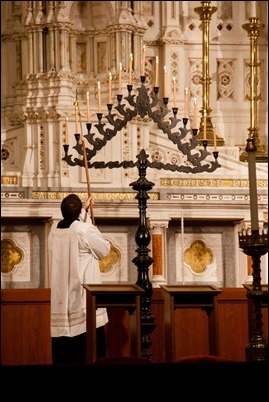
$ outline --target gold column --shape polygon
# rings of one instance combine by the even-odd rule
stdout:
[[[203,137],[204,127],[206,121],[206,137],[208,141],[208,145],[213,145],[213,127],[210,114],[212,110],[209,105],[210,91],[210,85],[212,81],[209,75],[209,23],[210,23],[212,14],[217,11],[217,7],[212,6],[210,5],[211,1],[201,1],[201,7],[194,8],[194,11],[200,16],[200,20],[202,23],[203,40],[202,43],[202,83],[202,109],[199,111],[202,115],[200,124],[200,128],[198,138]]]
[[[247,33],[250,40],[250,61],[249,65],[250,69],[250,95],[247,100],[250,100],[250,119],[249,138],[253,138],[257,149],[255,157],[257,162],[268,162],[268,154],[265,153],[264,148],[260,145],[259,134],[259,130],[257,120],[257,107],[258,101],[261,97],[257,93],[258,82],[257,69],[260,65],[257,59],[257,40],[265,26],[258,18],[254,17],[250,17],[249,20],[250,22],[242,25],[242,27]],[[248,153],[244,152],[240,157],[240,161],[246,162],[248,159]]]

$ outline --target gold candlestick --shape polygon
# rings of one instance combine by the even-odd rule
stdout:
[[[209,74],[209,22],[210,24],[212,14],[217,11],[217,7],[212,6],[210,5],[211,1],[201,1],[201,7],[194,8],[194,10],[199,16],[202,23],[203,40],[202,45],[202,58],[203,62],[202,67],[202,108],[200,112],[202,116],[199,133],[204,133],[204,127],[206,126],[207,133],[206,136],[208,141],[208,145],[213,144],[213,128],[210,114],[212,110],[209,105],[209,101],[210,95],[209,91],[210,89],[210,85],[212,81]],[[204,116],[206,116],[206,120],[205,122]]]
[[[250,69],[250,95],[248,98],[250,101],[250,117],[249,138],[254,138],[256,149],[256,161],[261,162],[268,162],[268,154],[265,153],[264,148],[260,145],[259,134],[259,130],[257,120],[257,109],[258,101],[261,97],[257,94],[258,82],[258,77],[257,70],[260,64],[258,61],[257,52],[257,44],[258,38],[265,26],[258,18],[253,16],[249,18],[249,23],[243,24],[242,27],[247,33],[250,40],[250,61],[249,65]],[[246,151],[240,156],[240,160],[246,162],[248,159],[248,154]]]

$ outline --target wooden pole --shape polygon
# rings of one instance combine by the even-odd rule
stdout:
[[[83,149],[84,163],[86,175],[87,184],[88,194],[89,198],[91,195],[91,190],[90,183],[89,172],[87,164],[87,155],[86,151],[85,142],[83,138],[82,139],[82,145]],[[95,221],[94,217],[92,201],[90,204],[90,210],[91,218],[93,225],[95,225]]]
[[[88,196],[89,198],[92,194],[91,193],[91,189],[90,182],[89,173],[87,161],[87,156],[85,144],[85,141],[83,137],[83,132],[82,128],[81,115],[79,105],[79,103],[76,99],[77,104],[79,117],[80,121],[80,126],[82,147],[83,151],[84,163],[87,184]],[[94,226],[95,224],[95,222],[93,208],[92,202],[90,202],[90,211],[91,219]]]

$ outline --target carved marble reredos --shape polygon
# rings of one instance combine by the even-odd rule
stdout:
[[[31,198],[31,190],[37,190],[41,185],[43,192],[76,189],[84,192],[86,183],[83,169],[72,168],[62,161],[65,117],[69,117],[69,134],[70,148],[75,145],[74,137],[75,125],[74,102],[77,90],[81,106],[83,126],[85,130],[86,102],[86,91],[90,93],[92,123],[97,124],[96,82],[101,81],[102,112],[106,113],[108,72],[112,72],[114,102],[118,86],[118,62],[125,57],[123,76],[124,97],[127,93],[126,86],[128,78],[128,58],[130,50],[134,50],[133,84],[136,89],[140,83],[141,45],[147,44],[146,62],[147,84],[150,89],[154,83],[155,57],[160,57],[160,88],[163,81],[162,66],[167,63],[169,86],[175,74],[178,82],[176,101],[181,119],[184,105],[184,88],[189,86],[192,97],[197,96],[199,110],[201,106],[202,38],[199,18],[193,11],[193,2],[135,2],[131,10],[131,2],[91,1],[79,2],[67,1],[63,2],[47,2],[47,14],[42,16],[42,2],[7,2],[1,7],[7,7],[7,14],[3,13],[2,36],[3,53],[2,64],[2,110],[1,139],[4,156],[2,160],[3,193],[20,200],[21,195]],[[202,190],[210,194],[209,205],[214,207],[225,204],[221,198],[229,189],[229,198],[232,190],[239,196],[247,197],[242,202],[246,210],[249,202],[247,185],[243,187],[231,186],[218,189],[199,185],[199,179],[217,180],[221,178],[235,184],[238,179],[248,181],[247,164],[239,161],[240,154],[244,151],[249,125],[249,103],[246,99],[249,89],[249,69],[246,64],[249,59],[249,40],[242,27],[248,12],[248,2],[218,2],[219,11],[213,17],[210,26],[210,74],[212,78],[211,94],[212,121],[216,124],[220,137],[225,139],[225,147],[220,148],[219,160],[222,167],[211,175],[200,175],[195,186],[188,186],[184,180],[180,185],[167,185],[168,179],[191,180],[195,178],[168,172],[148,171],[148,179],[154,181],[156,193],[160,191],[161,199],[170,202],[172,196],[176,201],[184,192],[186,205],[187,194],[192,205],[197,202]],[[141,148],[145,148],[151,158],[161,158],[171,163],[182,157],[161,134],[147,117],[133,121],[98,158],[128,159],[136,156]],[[127,193],[130,189],[129,183],[137,178],[137,172],[134,168],[109,172],[92,170],[90,176],[96,193],[105,193],[103,199],[110,199],[118,188]],[[262,96],[259,107],[260,140],[267,149],[268,132],[266,124],[267,119],[266,68],[265,60],[267,53],[267,21],[266,28],[260,39],[259,56],[261,64],[258,74],[259,86]],[[38,71],[39,55],[38,48],[30,50],[34,42],[41,43],[39,34],[43,28],[49,28],[57,40],[53,44],[57,52],[54,67]],[[262,209],[266,211],[267,183],[267,164],[257,164],[258,193],[262,200]],[[76,68],[76,45],[82,43],[86,50],[86,73],[77,73]],[[98,43],[105,47],[107,53],[102,72],[98,74]],[[259,2],[258,11],[261,18],[267,14],[267,2]],[[78,12],[81,6],[85,7],[85,16]],[[191,101],[189,113],[193,118],[193,107]],[[176,9],[175,17],[171,18],[173,5]],[[130,201],[123,199],[121,209]],[[227,91],[226,78],[229,82]]]

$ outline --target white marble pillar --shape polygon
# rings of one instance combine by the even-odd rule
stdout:
[[[41,126],[39,119],[37,123],[35,126],[35,130],[34,134],[35,142],[37,145],[37,153],[35,171],[36,183],[37,187],[40,187],[47,186],[47,174],[46,176],[47,168],[47,163],[46,165],[47,158],[46,151],[48,148],[49,141],[46,134],[47,134],[45,128],[46,125],[42,124]]]
[[[242,267],[242,265],[240,262],[239,254],[236,259],[235,257],[235,268],[234,266],[235,274],[235,286],[242,286],[243,283],[246,277],[246,271],[247,271],[245,263]],[[239,250],[239,234],[242,224],[235,224],[234,229],[234,238],[235,248],[236,246]]]
[[[35,177],[34,170],[35,159],[36,147],[36,143],[34,142],[32,132],[34,129],[33,125],[29,123],[26,123],[25,128],[24,138],[26,143],[25,145],[21,144],[23,148],[27,149],[26,150],[24,156],[24,163],[23,165],[21,179],[22,187],[33,187],[34,185],[34,175]]]
[[[51,144],[51,147],[49,151],[46,156],[47,162],[47,183],[48,187],[52,187],[56,186],[55,179],[56,163],[57,165],[58,157],[57,146],[59,141],[57,133],[58,133],[58,127],[60,126],[59,122],[57,122],[47,121],[47,128],[46,137],[49,144]],[[60,132],[60,137],[62,137],[64,132]]]
[[[70,68],[73,73],[75,70],[75,35],[73,34],[72,33],[69,37],[69,45],[70,53],[69,51],[70,64]],[[90,51],[89,53],[91,53]]]
[[[55,55],[54,51],[55,47],[54,28],[51,27],[49,30],[49,55],[50,61],[49,59],[50,70],[54,71],[55,69]]]
[[[37,44],[37,32],[35,31],[33,31],[32,36],[33,49],[32,56],[33,69],[33,73],[36,74],[37,72],[37,50],[36,52]]]
[[[44,72],[43,59],[43,34],[42,29],[39,29],[37,33],[38,39],[38,44],[37,48],[38,54],[38,71],[39,73],[43,73]]]
[[[120,32],[116,32],[116,66],[115,66],[117,74],[118,74],[119,70],[119,64],[121,61],[121,34]]]
[[[63,70],[65,67],[65,62],[64,64],[65,56],[65,33],[63,29],[61,29],[60,32],[60,70]]]
[[[60,49],[59,42],[59,30],[56,26],[54,33],[54,42],[55,66],[56,71],[59,71],[60,67],[60,62],[59,47]]]
[[[28,34],[28,53],[27,51],[28,57],[28,72],[29,74],[33,74],[33,34],[34,33],[30,32]]]
[[[44,288],[49,288],[50,286],[49,268],[48,263],[48,236],[50,232],[51,227],[53,223],[53,222],[52,218],[50,221],[46,220],[44,222],[44,271],[45,269],[44,276]]]

